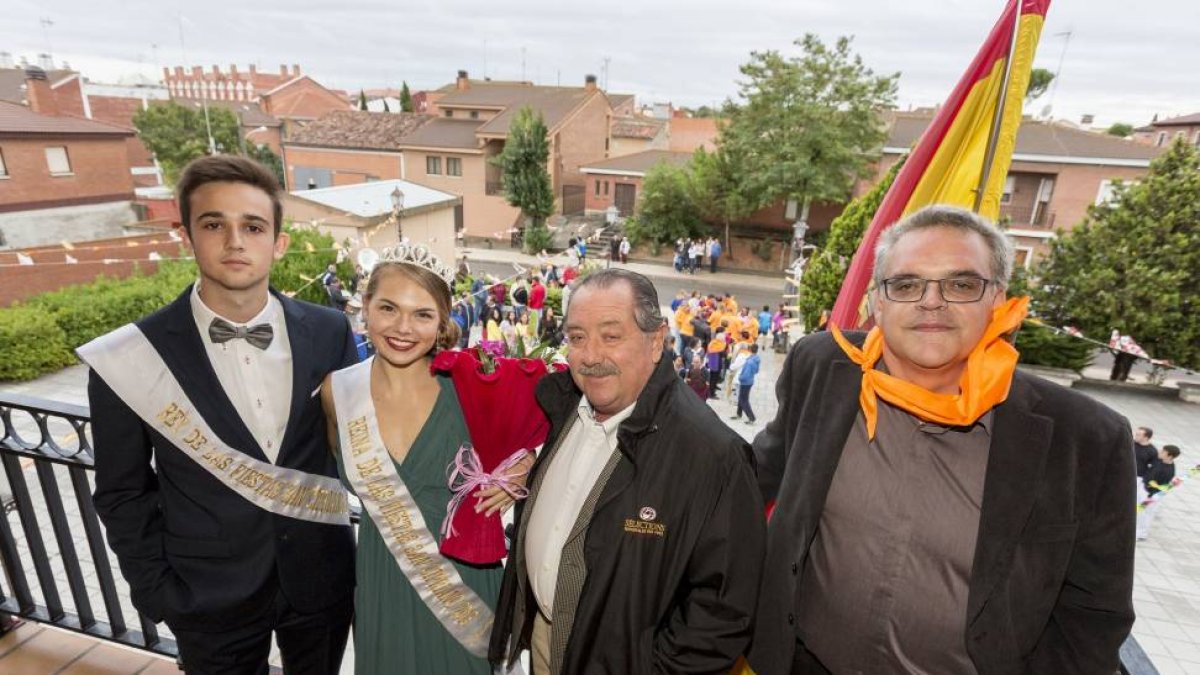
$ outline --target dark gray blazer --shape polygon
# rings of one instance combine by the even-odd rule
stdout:
[[[1017,371],[1007,400],[996,408],[973,570],[970,581],[964,642],[980,675],[1019,673],[1112,673],[1118,669],[1118,649],[1131,629],[1135,513],[1134,470],[1128,422],[1111,410],[1081,394]],[[777,385],[778,413],[753,443],[763,497],[777,502],[768,530],[768,557],[749,662],[758,675],[788,674],[797,640],[794,617],[804,598],[798,596],[799,581],[844,444],[857,415],[862,369],[847,358],[828,333],[817,333],[799,341],[789,355]],[[865,335],[850,333],[851,340],[860,345]]]

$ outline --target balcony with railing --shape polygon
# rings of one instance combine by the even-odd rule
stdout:
[[[0,495],[4,507],[0,519],[0,565],[4,570],[0,588],[0,673],[7,675],[38,675],[63,672],[164,674],[179,672],[175,664],[176,645],[169,633],[138,613],[128,601],[128,588],[118,574],[105,542],[103,529],[92,503],[93,448],[89,439],[89,412],[86,407],[0,392],[0,419],[3,423],[0,453],[4,481],[0,481]],[[1120,673],[1127,675],[1154,675],[1158,672],[1132,636],[1122,648]]]

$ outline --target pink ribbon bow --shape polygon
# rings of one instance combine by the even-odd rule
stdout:
[[[531,451],[524,449],[518,450],[507,458],[491,473],[485,472],[482,468],[480,457],[472,445],[463,444],[458,451],[448,473],[448,485],[453,494],[447,506],[447,513],[442,525],[441,534],[445,540],[451,538],[457,534],[452,524],[454,517],[462,503],[475,490],[497,485],[515,500],[525,499],[529,494],[526,487],[513,481],[508,472],[518,464]]]

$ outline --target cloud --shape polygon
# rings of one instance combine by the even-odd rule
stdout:
[[[134,70],[156,77],[159,66],[254,64],[267,71],[294,62],[327,86],[351,90],[409,83],[416,89],[436,87],[451,81],[459,68],[498,79],[526,78],[546,84],[578,85],[589,72],[603,77],[607,58],[609,90],[636,94],[645,102],[669,100],[682,105],[712,104],[735,94],[739,67],[753,50],[796,51],[791,41],[810,31],[830,42],[840,35],[855,35],[854,47],[877,73],[901,72],[899,100],[902,105],[935,105],[947,95],[999,15],[1002,0],[920,0],[899,4],[883,0],[805,2],[662,0],[617,6],[547,1],[500,2],[476,0],[360,0],[339,4],[306,0],[211,0],[203,4],[132,2],[110,5],[81,0],[61,0],[51,5],[25,0],[9,0],[0,36],[4,49],[32,58],[49,45],[96,81],[112,80]],[[1200,73],[1188,65],[1200,62],[1200,42],[1193,37],[1200,20],[1200,4],[1190,0],[1145,0],[1132,9],[1126,0],[1058,1],[1051,5],[1036,65],[1062,71],[1054,102],[1055,115],[1070,118],[1091,112],[1101,121],[1147,122],[1153,114],[1180,114],[1200,110]],[[1062,57],[1063,31],[1073,32],[1066,55]],[[38,21],[43,16],[56,22],[44,32]],[[183,20],[186,63],[180,41],[180,12]]]

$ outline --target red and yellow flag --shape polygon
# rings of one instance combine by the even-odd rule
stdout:
[[[872,272],[875,246],[882,232],[903,217],[929,204],[951,204],[973,209],[984,172],[997,106],[1003,106],[991,166],[977,213],[994,221],[999,214],[999,204],[1022,116],[1022,105],[1028,85],[1034,56],[1050,0],[1011,0],[965,73],[918,142],[881,203],[848,270],[830,320],[844,330],[862,327],[867,317],[860,311]]]

